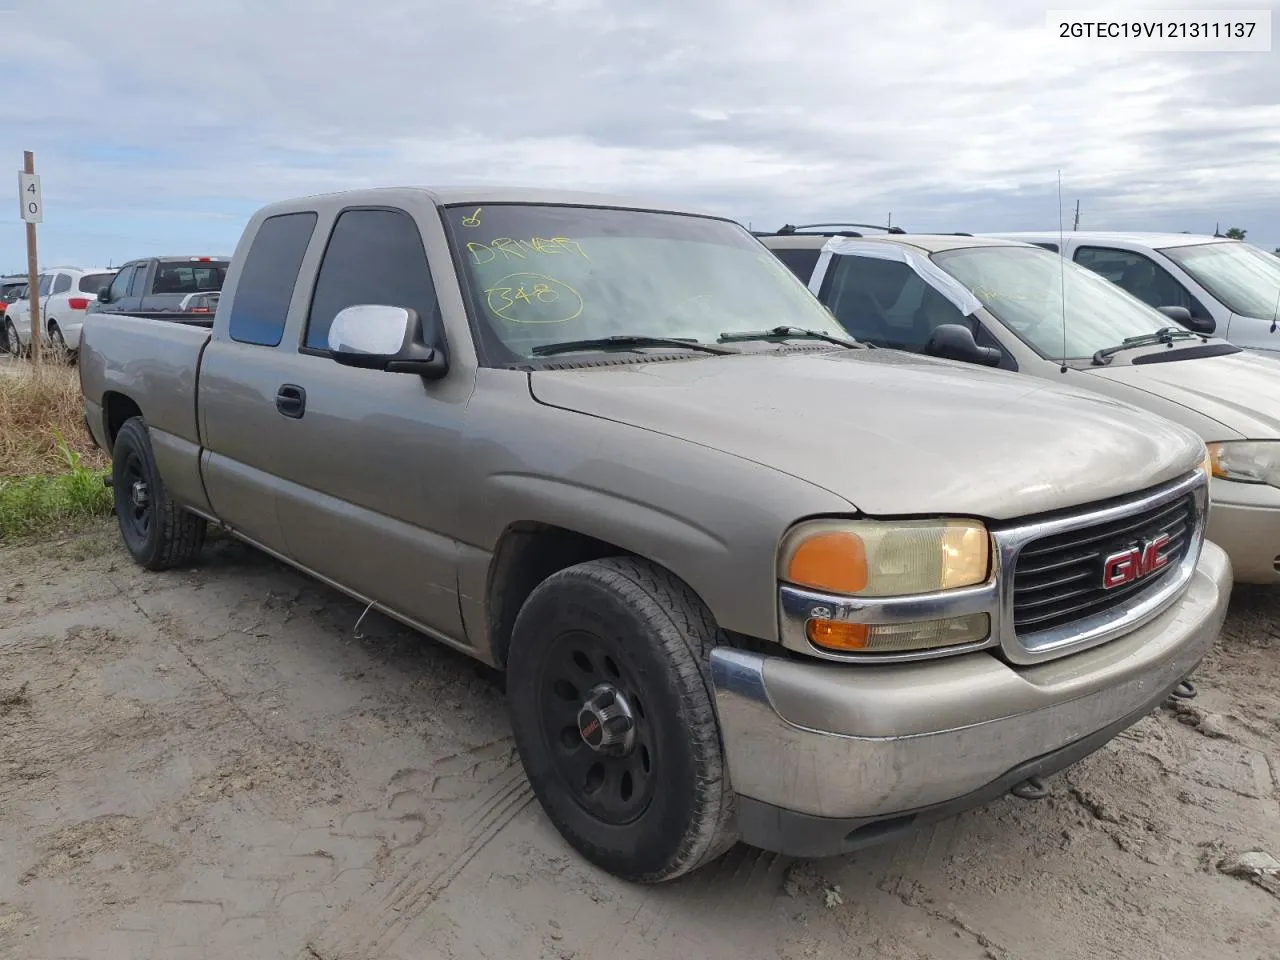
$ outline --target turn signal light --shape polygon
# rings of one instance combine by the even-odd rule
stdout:
[[[891,624],[864,624],[811,618],[806,625],[806,635],[814,645],[824,649],[841,652],[882,653],[896,653],[947,647],[977,642],[987,638],[990,632],[990,619],[986,612],[943,619]]]

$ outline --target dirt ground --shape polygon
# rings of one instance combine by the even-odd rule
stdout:
[[[1268,876],[1230,875],[1230,857],[1246,851],[1280,852],[1280,593],[1237,588],[1225,634],[1196,679],[1201,695],[1178,710],[1163,708],[1072,770],[1053,778],[1051,797],[1037,802],[1006,798],[892,845],[845,858],[803,863],[740,847],[705,871],[662,888],[632,888],[584,864],[559,840],[533,801],[515,760],[498,679],[457,654],[372,615],[355,631],[360,607],[237,543],[212,543],[198,570],[149,575],[131,566],[110,524],[52,544],[0,550],[0,957],[18,960],[225,960],[474,960],[638,960],[642,958],[818,958],[1275,960],[1280,954],[1280,884]]]

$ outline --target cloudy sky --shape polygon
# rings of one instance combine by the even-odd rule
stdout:
[[[231,252],[246,217],[262,203],[288,196],[366,185],[499,182],[605,190],[700,205],[762,228],[821,220],[892,221],[915,230],[1007,230],[1057,227],[1057,170],[1061,169],[1067,221],[1079,198],[1082,229],[1248,230],[1248,238],[1269,250],[1280,246],[1280,40],[1270,53],[1150,53],[1069,45],[1050,36],[1044,12],[1074,4],[1028,0],[352,0],[228,0],[198,5],[152,0],[0,0],[0,138],[13,170],[34,149],[48,208],[40,236],[42,262],[102,264],[153,253]],[[13,178],[11,203],[0,202],[0,271],[26,264]],[[1279,0],[1198,1],[1198,7],[1271,9],[1280,30]],[[1175,5],[1110,1],[1114,13]]]

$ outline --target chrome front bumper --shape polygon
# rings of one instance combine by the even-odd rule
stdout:
[[[731,780],[739,797],[739,826],[747,843],[796,855],[817,856],[853,848],[885,820],[905,823],[931,813],[945,815],[990,799],[1033,772],[1051,772],[1077,760],[1156,707],[1174,686],[1193,671],[1218,636],[1233,583],[1230,561],[1220,547],[1206,541],[1184,593],[1171,606],[1122,637],[1062,658],[1029,666],[1014,666],[987,651],[931,661],[879,665],[807,662],[718,647],[712,654],[713,680]]]

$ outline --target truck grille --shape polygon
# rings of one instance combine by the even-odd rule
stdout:
[[[1193,544],[1197,516],[1195,494],[1188,493],[1174,500],[1160,503],[1134,514],[1033,540],[1022,547],[1016,559],[1013,596],[1013,623],[1017,634],[1029,634],[1064,626],[1105,612],[1156,587],[1175,571]],[[1163,551],[1170,561],[1160,570],[1109,590],[1103,587],[1103,561],[1115,552],[1153,540],[1164,533],[1171,539]]]

